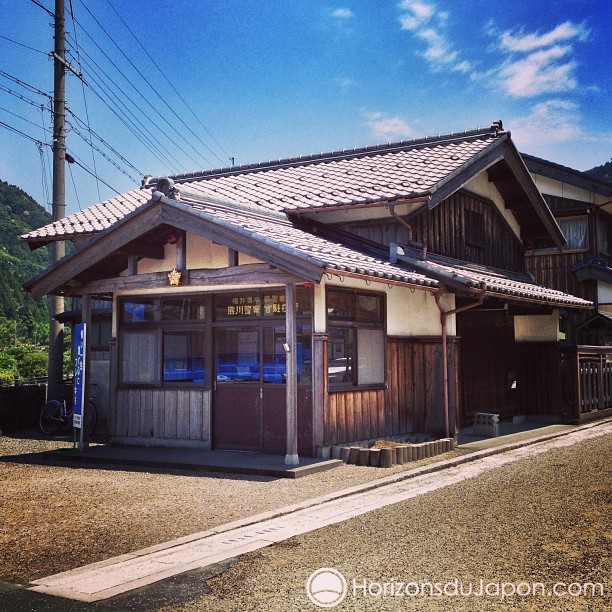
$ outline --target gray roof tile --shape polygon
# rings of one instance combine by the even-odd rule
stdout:
[[[202,196],[234,202],[255,204],[265,210],[290,212],[314,207],[343,206],[415,197],[429,194],[441,181],[456,172],[477,155],[496,143],[499,137],[498,130],[492,127],[461,133],[304,157],[196,173],[173,176],[175,182]],[[147,201],[152,193],[149,189],[134,189],[22,236],[24,240],[37,243],[60,239],[70,239],[102,230]],[[159,179],[149,182],[154,189]]]

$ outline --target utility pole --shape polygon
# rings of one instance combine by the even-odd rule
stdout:
[[[66,153],[65,138],[65,5],[64,0],[55,0],[54,39],[54,93],[53,116],[53,183],[52,216],[54,222],[62,219],[65,215],[65,157]],[[48,396],[54,399],[58,397],[63,376],[63,325],[56,320],[56,316],[64,311],[64,298],[60,296],[49,295],[49,349],[48,372]],[[53,241],[51,245],[51,260],[53,264],[58,261],[65,255],[65,245],[63,241]]]

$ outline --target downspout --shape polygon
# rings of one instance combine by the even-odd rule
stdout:
[[[395,204],[393,203],[388,204],[388,209],[391,216],[398,221],[401,225],[405,227],[407,231],[408,241],[407,246],[418,249],[422,250],[422,255],[421,259],[426,261],[427,255],[427,247],[424,243],[415,242],[413,239],[413,227],[403,218],[395,212]]]
[[[448,364],[447,341],[447,330],[446,326],[448,317],[474,308],[482,305],[486,296],[486,284],[482,281],[481,286],[482,293],[477,297],[475,302],[445,312],[441,302],[441,293],[437,292],[433,295],[440,314],[442,338],[443,364],[443,383],[444,405],[445,437],[450,439],[449,408],[449,387]]]

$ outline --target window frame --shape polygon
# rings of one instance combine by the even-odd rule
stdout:
[[[213,359],[212,348],[212,294],[176,294],[174,295],[153,295],[121,296],[118,300],[119,323],[119,340],[118,345],[119,362],[118,383],[120,388],[153,388],[176,389],[184,388],[197,389],[212,389],[212,376],[210,365]],[[164,380],[164,334],[174,334],[178,332],[204,332],[204,353],[205,375],[202,382]],[[124,375],[123,362],[123,353],[125,345],[125,333],[155,334],[157,357],[154,364],[155,372],[154,380],[149,382],[142,382],[127,380]],[[179,298],[187,299],[192,298],[204,299],[205,315],[204,319],[163,319],[163,306],[164,300],[175,300]],[[154,305],[154,316],[152,320],[142,321],[125,321],[124,303],[137,300],[151,300]]]
[[[352,357],[354,363],[351,368],[351,381],[334,382],[329,379],[329,347],[328,351],[328,361],[326,375],[329,392],[335,392],[353,390],[381,389],[387,387],[386,323],[387,319],[386,297],[385,293],[363,291],[356,289],[346,289],[335,287],[326,287],[326,319],[328,338],[332,329],[338,329],[351,330],[353,334],[352,342],[354,355]],[[360,330],[380,331],[382,336],[383,365],[381,382],[374,382],[362,383],[360,374],[359,335]],[[354,319],[349,319],[345,317],[333,318],[328,310],[330,293],[340,293],[353,296],[353,307]],[[357,320],[357,302],[358,296],[373,297],[380,299],[380,315],[378,321]]]

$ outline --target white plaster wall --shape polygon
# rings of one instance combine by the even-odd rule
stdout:
[[[607,200],[605,197],[567,183],[534,173],[530,173],[533,179],[540,192],[550,195],[568,198],[590,203],[599,204]]]
[[[514,316],[514,333],[516,342],[555,342],[560,340],[558,311],[554,311],[552,315],[536,315]]]
[[[404,337],[419,336],[441,336],[440,314],[432,293],[427,291],[416,289],[412,291],[408,287],[372,282],[368,284],[363,280],[347,277],[341,283],[336,275],[329,281],[325,275],[321,283],[315,286],[314,295],[314,324],[315,332],[321,333],[326,331],[326,311],[325,294],[327,286],[342,289],[351,288],[365,291],[385,293],[387,303],[387,335]],[[447,294],[441,298],[443,306],[446,310],[454,309],[454,295]],[[449,317],[447,324],[447,331],[449,335],[456,335],[455,317]]]
[[[214,243],[210,240],[202,237],[196,234],[187,233],[187,269],[206,269],[227,267],[228,263],[228,247]]]
[[[503,198],[497,189],[494,183],[490,182],[485,170],[468,181],[464,186],[464,188],[476,194],[489,199],[494,202],[498,210],[510,226],[520,240],[521,234],[521,229],[519,224],[510,210],[506,206]]]

